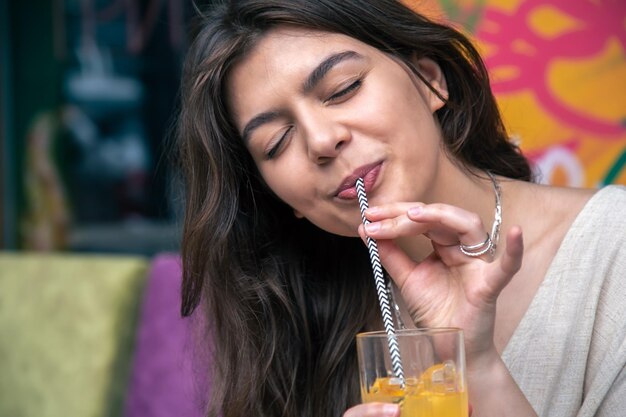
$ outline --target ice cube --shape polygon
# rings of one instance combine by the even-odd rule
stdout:
[[[430,390],[437,392],[453,392],[457,391],[457,375],[455,363],[451,360],[448,360],[441,364],[440,364],[432,371],[430,381]]]

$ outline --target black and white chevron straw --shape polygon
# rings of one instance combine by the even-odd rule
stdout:
[[[400,352],[394,326],[390,304],[390,298],[385,283],[382,266],[379,257],[377,243],[375,239],[367,237],[367,243],[379,301],[383,322],[387,336],[391,360],[395,377],[399,379],[402,386],[404,386],[404,376]],[[363,179],[359,178],[356,183],[356,189],[359,203],[362,221],[364,225],[370,222],[365,218],[365,211],[368,207],[367,197],[365,191]]]

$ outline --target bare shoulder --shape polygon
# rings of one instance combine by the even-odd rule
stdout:
[[[515,182],[514,185],[519,202],[524,206],[528,206],[529,212],[539,212],[548,216],[552,214],[563,221],[563,216],[567,217],[576,216],[595,194],[599,190],[590,188],[561,187],[532,183]]]
[[[565,235],[579,214],[597,191],[596,189],[558,187],[517,181],[512,181],[504,186],[510,189],[508,205],[511,224],[519,224],[524,231],[525,239],[530,247],[540,248],[543,255],[555,253]],[[506,193],[503,194],[506,199]]]
[[[549,196],[550,203],[557,207],[569,212],[570,211],[576,214],[585,206],[598,190],[590,188],[555,187],[551,186],[539,186],[547,190],[546,192]]]
[[[598,213],[619,215],[623,218],[623,209],[626,205],[626,186],[620,185],[612,185],[601,188],[578,188],[556,187],[535,185],[543,190],[538,192],[544,195],[546,206],[550,208],[552,212],[569,217],[575,217],[587,206],[592,210]]]
[[[532,186],[543,190],[548,193],[558,195],[563,197],[578,198],[590,198],[598,189],[592,188],[588,188],[568,187],[547,185],[541,184],[537,184],[533,183]]]

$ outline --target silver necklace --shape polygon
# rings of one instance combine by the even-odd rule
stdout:
[[[480,256],[488,252],[494,256],[499,239],[499,235],[502,218],[501,195],[501,191],[500,186],[494,175],[490,171],[486,171],[491,180],[492,181],[495,195],[495,211],[494,220],[492,227],[491,234],[487,233],[487,237],[484,241],[474,245],[469,245],[459,244],[460,251],[467,256],[474,257]]]
[[[494,190],[495,198],[495,208],[494,221],[492,225],[491,238],[492,243],[491,245],[490,252],[492,255],[495,254],[497,246],[499,239],[500,228],[502,220],[501,191],[499,183],[494,176],[490,171],[486,171],[492,182]]]

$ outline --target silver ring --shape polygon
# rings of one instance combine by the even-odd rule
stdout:
[[[471,257],[477,257],[483,255],[488,252],[492,250],[493,246],[493,242],[488,232],[487,236],[484,242],[472,245],[467,245],[459,244],[460,251],[465,255]]]

